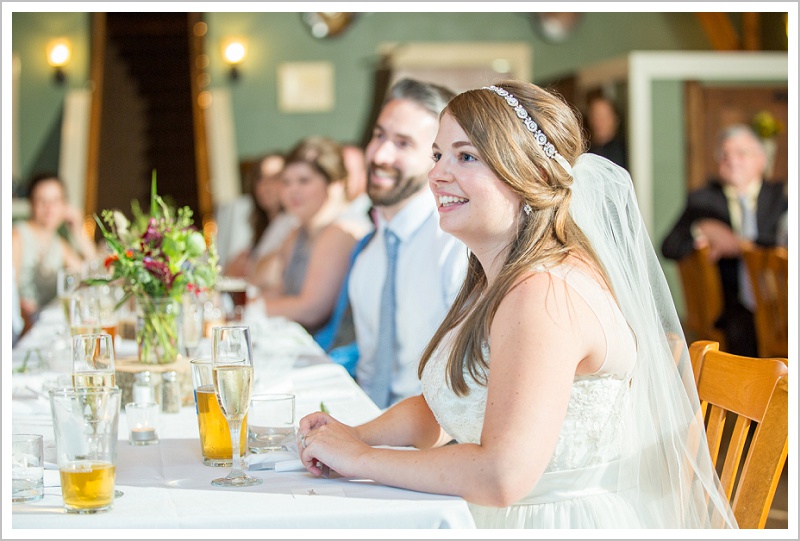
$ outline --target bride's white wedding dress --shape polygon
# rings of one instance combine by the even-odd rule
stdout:
[[[630,413],[630,375],[636,360],[636,346],[630,328],[609,292],[577,268],[564,264],[547,270],[556,285],[566,282],[572,294],[580,295],[592,309],[603,327],[607,345],[606,359],[596,374],[575,377],[567,412],[555,449],[543,476],[527,496],[510,507],[495,508],[469,504],[479,528],[639,528],[641,524],[632,502],[636,492],[620,485],[619,462],[624,446],[627,417]],[[458,398],[446,384],[445,368],[451,332],[442,342],[442,346],[426,366],[422,376],[423,393],[437,420],[447,433],[460,443],[480,443],[488,388],[476,384],[469,376],[470,394]],[[491,357],[488,345],[484,344],[483,353],[490,366]]]

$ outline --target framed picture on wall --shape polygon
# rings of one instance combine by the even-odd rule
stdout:
[[[329,62],[292,62],[279,64],[278,69],[278,107],[281,112],[292,113],[324,112],[331,111],[335,105],[334,86],[334,65]]]
[[[391,82],[407,77],[442,85],[457,93],[489,84],[500,78],[514,78],[531,82],[532,50],[530,44],[522,42],[441,43],[419,42],[408,43],[384,43],[379,46],[379,54],[386,59],[391,73]]]

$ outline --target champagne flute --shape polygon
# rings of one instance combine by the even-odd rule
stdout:
[[[198,300],[193,293],[187,293],[182,300],[182,341],[183,353],[190,358],[195,357],[203,335],[204,322],[203,313],[203,305]]]
[[[57,296],[62,307],[66,321],[66,333],[71,334],[70,324],[71,318],[71,301],[72,297],[79,287],[82,279],[82,273],[64,268],[58,270],[57,279]]]
[[[242,487],[262,484],[263,479],[247,476],[244,471],[242,458],[240,454],[240,439],[242,422],[247,413],[249,407],[253,376],[252,351],[249,328],[244,326],[213,327],[212,344],[212,364],[214,387],[217,400],[229,426],[232,452],[232,470],[226,477],[214,479],[211,484],[215,486]]]
[[[73,337],[73,356],[72,379],[74,387],[115,387],[115,359],[112,338],[110,334],[104,333],[92,333],[90,334],[78,334]]]
[[[63,268],[58,270],[57,281],[57,295],[62,304],[66,319],[69,321],[69,301],[71,296],[79,287],[82,277],[82,273],[78,271],[73,271]]]
[[[102,331],[101,316],[101,308],[99,300],[94,294],[90,287],[73,293],[69,300],[69,316],[70,332],[72,336],[83,334],[99,333]]]

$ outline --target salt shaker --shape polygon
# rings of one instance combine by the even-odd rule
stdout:
[[[180,386],[177,377],[177,371],[169,371],[162,374],[162,382],[161,389],[162,395],[161,399],[162,412],[167,413],[179,413],[181,405],[181,399]]]
[[[156,402],[154,394],[153,384],[151,380],[151,375],[150,371],[143,371],[135,374],[135,380],[132,388],[133,402],[137,404],[147,404]]]

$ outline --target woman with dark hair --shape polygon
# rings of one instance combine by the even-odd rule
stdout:
[[[256,269],[260,260],[278,249],[289,234],[297,225],[296,219],[284,211],[280,200],[281,176],[285,160],[283,154],[269,153],[262,156],[248,171],[245,185],[249,187],[250,197],[250,212],[248,221],[252,232],[250,244],[237,254],[225,265],[224,272],[226,276],[239,277],[254,281],[256,276]]]
[[[12,259],[18,288],[21,311],[26,323],[30,323],[44,306],[56,297],[57,290],[57,274],[60,269],[81,270],[83,262],[94,257],[96,253],[96,247],[83,231],[83,218],[79,212],[68,204],[64,182],[54,174],[36,174],[29,183],[28,194],[30,205],[30,215],[28,219],[15,225],[12,230]]]
[[[301,324],[311,333],[323,326],[331,317],[339,290],[348,269],[349,255],[356,242],[367,232],[369,224],[361,229],[353,227],[351,221],[338,221],[348,203],[345,191],[346,170],[340,145],[331,139],[320,137],[310,137],[301,141],[287,156],[281,176],[283,184],[281,200],[286,212],[294,216],[299,225],[287,238],[279,250],[266,261],[259,262],[257,281],[262,288],[267,315],[282,316]]]
[[[319,476],[323,464],[341,474],[420,491],[457,495],[467,499],[478,527],[488,528],[679,528],[736,527],[736,522],[705,448],[705,433],[686,343],[667,285],[638,209],[629,173],[605,158],[586,153],[579,118],[562,99],[528,82],[504,81],[494,86],[468,91],[453,98],[443,112],[433,148],[434,165],[428,176],[442,229],[463,241],[470,250],[468,273],[458,297],[420,358],[421,395],[403,400],[363,426],[347,427],[321,411],[302,418],[299,428],[301,458],[309,471]],[[395,446],[415,446],[418,451],[396,450]]]

